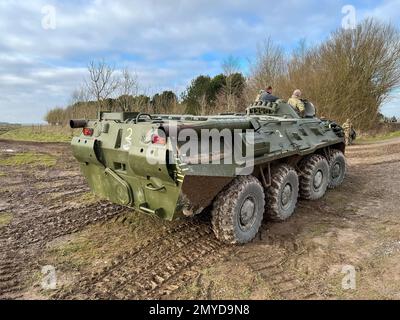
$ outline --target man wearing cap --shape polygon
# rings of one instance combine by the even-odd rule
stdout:
[[[295,89],[292,96],[288,101],[288,104],[291,105],[298,114],[299,116],[303,117],[304,115],[305,110],[305,106],[303,102],[300,98],[302,93],[301,92],[299,89]]]

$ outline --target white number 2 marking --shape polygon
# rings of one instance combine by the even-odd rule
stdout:
[[[132,128],[128,128],[127,131],[128,133],[126,137],[125,138],[126,143],[123,145],[123,149],[125,150],[129,150],[130,147],[132,143],[132,136],[133,132]]]

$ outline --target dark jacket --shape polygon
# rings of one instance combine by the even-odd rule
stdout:
[[[272,94],[265,92],[260,96],[259,100],[265,102],[274,102],[279,98],[277,97],[272,95]]]

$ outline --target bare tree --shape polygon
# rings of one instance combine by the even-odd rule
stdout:
[[[256,58],[254,62],[250,64],[250,77],[246,92],[246,100],[252,101],[260,89],[265,89],[268,85],[276,86],[280,78],[286,74],[287,66],[286,58],[282,48],[274,43],[271,38],[267,38],[264,42],[258,45]]]
[[[217,99],[218,103],[225,111],[232,112],[236,111],[238,101],[236,94],[235,95],[234,79],[233,75],[240,70],[239,60],[231,55],[223,61],[222,66],[223,72],[225,76],[225,83],[218,94]]]
[[[299,47],[292,53],[291,57],[287,59],[280,48],[269,39],[259,48],[256,60],[251,66],[250,78],[247,88],[250,101],[254,96],[256,91],[270,84],[274,87],[274,94],[284,99],[289,97],[296,88],[302,89],[303,97],[316,104],[319,114],[341,123],[350,117],[357,128],[366,130],[378,122],[380,106],[400,84],[400,32],[390,24],[382,23],[372,19],[365,19],[356,28],[351,30],[339,29],[331,34],[328,40],[314,47],[307,48],[304,40],[299,43]]]
[[[240,66],[239,59],[234,57],[235,56],[229,55],[222,63],[222,69],[225,76],[229,76],[240,71]]]
[[[132,101],[132,97],[138,96],[139,87],[138,82],[138,78],[136,74],[132,74],[128,68],[124,68],[122,71],[121,77],[119,82],[118,91],[119,96],[118,101],[119,107],[124,111],[129,111],[133,108]]]
[[[207,115],[209,110],[209,106],[208,106],[206,94],[203,94],[199,97],[198,97],[197,101],[200,107],[200,115]]]
[[[48,122],[48,124],[53,125],[64,125],[67,120],[65,114],[65,109],[64,109],[61,107],[55,107],[47,112],[44,118],[44,120]]]
[[[88,102],[90,99],[90,94],[87,89],[86,86],[81,86],[73,91],[71,95],[70,101],[70,105],[81,102]]]
[[[332,33],[330,39],[318,46],[305,51],[302,55],[294,55],[288,66],[288,74],[279,85],[281,91],[288,95],[296,88],[301,88],[304,96],[316,104],[320,113],[341,123],[350,118],[355,126],[362,129],[367,129],[378,121],[380,107],[394,89],[400,85],[400,35],[398,30],[389,24],[381,23],[374,20],[368,19],[363,21],[353,30],[340,29]]]
[[[119,85],[119,80],[114,74],[115,68],[108,65],[102,60],[97,62],[91,61],[88,66],[89,75],[89,79],[85,82],[89,93],[94,97],[97,102],[97,111],[100,111],[102,108],[105,100],[111,97],[115,92]]]

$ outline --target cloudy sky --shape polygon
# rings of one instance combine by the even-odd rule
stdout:
[[[327,38],[329,32],[342,26],[342,21],[348,12],[345,5],[354,6],[357,21],[367,16],[373,16],[391,22],[400,27],[400,0],[362,1],[290,0],[286,1],[246,0],[175,0],[85,1],[81,0],[63,1],[50,0],[24,1],[0,0],[0,121],[31,123],[41,122],[46,111],[55,106],[64,106],[68,104],[73,90],[79,86],[86,74],[86,66],[90,60],[103,59],[119,68],[127,66],[137,73],[142,90],[149,93],[164,89],[171,89],[180,93],[192,78],[200,74],[214,75],[221,72],[221,62],[230,55],[239,58],[243,73],[248,70],[248,61],[253,60],[258,43],[270,36],[289,52],[303,38],[310,44],[314,44]],[[382,108],[385,114],[400,116],[400,91]]]

